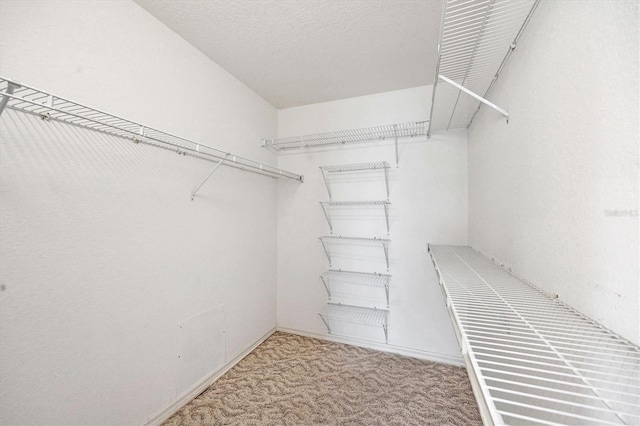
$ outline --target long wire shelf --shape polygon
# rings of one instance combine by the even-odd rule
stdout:
[[[358,237],[351,237],[335,236],[331,235],[329,236],[323,236],[319,237],[319,241],[320,241],[330,266],[332,265],[332,260],[329,249],[329,242],[333,242],[340,241],[360,243],[371,244],[371,243],[378,244],[383,248],[386,263],[387,271],[389,270],[389,263],[388,246],[391,240],[390,239],[373,237],[374,238]]]
[[[193,156],[227,166],[256,173],[275,178],[287,178],[303,182],[303,176],[287,171],[216,148],[180,137],[96,109],[0,76],[0,114],[7,108],[35,115],[47,121],[54,120],[125,138],[137,143],[142,143],[175,151],[180,154]]]
[[[388,342],[388,311],[386,310],[347,305],[328,303],[318,313],[328,330],[329,334],[332,334],[331,321],[339,321],[368,326],[380,327],[384,330],[385,342]]]
[[[391,203],[385,199],[381,201],[323,201],[319,202],[322,208],[325,217],[330,229],[330,232],[333,233],[333,225],[329,211],[329,207],[356,206],[375,206],[379,205],[383,206],[385,216],[387,235],[389,234],[389,219],[388,208]]]
[[[269,147],[279,151],[316,147],[329,145],[344,144],[381,140],[392,140],[395,142],[396,156],[396,163],[398,163],[398,148],[397,143],[399,138],[415,137],[425,134],[427,121],[420,121],[385,125],[365,128],[320,133],[300,136],[270,139],[263,139],[261,142],[263,147]]]
[[[332,283],[346,283],[364,286],[383,288],[385,292],[387,308],[389,307],[389,284],[391,275],[387,274],[362,272],[330,269],[323,273],[320,277],[330,301],[332,297],[331,286]]]
[[[331,200],[332,194],[328,176],[330,174],[365,171],[378,170],[383,170],[384,174],[387,199],[388,201],[389,197],[388,170],[390,167],[386,161],[382,161],[378,162],[371,162],[351,164],[322,166],[320,168],[327,191]]]
[[[328,173],[335,173],[352,172],[374,170],[382,169],[386,169],[390,168],[389,164],[385,161],[381,161],[379,162],[370,162],[351,164],[340,165],[320,166],[321,170]]]
[[[640,424],[640,348],[619,336],[562,302],[554,295],[549,295],[468,247],[454,246],[428,246],[464,357],[485,424]]]
[[[447,0],[443,12],[437,64],[433,90],[428,134],[433,130],[439,130],[469,126],[482,102],[508,116],[507,112],[487,101],[486,98],[511,54],[538,4],[539,0]],[[463,91],[476,99],[461,99]],[[439,80],[448,83],[441,85]]]

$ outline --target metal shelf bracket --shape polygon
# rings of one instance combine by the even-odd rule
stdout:
[[[442,75],[439,75],[438,78],[443,81],[444,81],[453,86],[472,97],[483,103],[496,111],[506,117],[508,124],[509,117],[509,113],[503,109],[479,95],[470,90],[454,81]]]
[[[195,196],[198,191],[207,181],[217,170],[222,164],[225,160],[225,159],[229,157],[230,153],[227,153],[224,158],[219,160],[214,168],[199,186],[192,191],[191,196],[191,201],[193,201]]]

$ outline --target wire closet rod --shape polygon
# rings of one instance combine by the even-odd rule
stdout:
[[[303,182],[303,176],[283,170],[210,146],[196,142],[104,112],[4,77],[0,77],[0,115],[7,108],[39,116],[44,120],[54,120],[129,139],[135,142],[177,151],[179,154],[188,155],[210,161],[220,162],[220,164],[274,178],[287,178]]]

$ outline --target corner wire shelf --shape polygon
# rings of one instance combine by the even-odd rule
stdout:
[[[345,282],[351,284],[373,287],[382,288],[385,290],[386,302],[387,309],[389,306],[389,284],[391,275],[378,273],[372,273],[351,271],[339,270],[331,270],[331,269],[319,276],[331,301],[331,283],[336,281],[339,282]]]
[[[324,306],[318,314],[327,328],[329,334],[332,334],[331,321],[339,321],[368,326],[380,327],[384,330],[385,343],[388,343],[388,311],[386,310],[347,305],[329,303]]]
[[[468,247],[456,246],[428,246],[464,357],[485,424],[640,424],[640,348],[562,302],[554,295],[549,295]]]
[[[179,154],[192,156],[217,163],[215,169],[208,175],[207,180],[219,166],[223,165],[275,178],[287,178],[303,182],[303,176],[274,167],[206,145],[188,140],[90,107],[0,76],[0,114],[7,108],[37,116],[46,121],[53,120],[128,139],[136,143],[141,143],[175,151]],[[204,182],[192,192],[192,199]]]
[[[385,200],[381,201],[328,201],[330,202],[323,201],[319,202],[322,208],[325,217],[329,226],[331,234],[333,231],[333,227],[328,209],[331,207],[356,206],[374,206],[379,205],[383,206],[385,216],[387,235],[389,235],[389,221],[388,208],[391,203],[388,201]]]
[[[385,161],[379,162],[372,162],[342,165],[322,166],[320,167],[325,185],[330,199],[332,199],[332,195],[328,179],[329,174],[364,171],[377,170],[382,169],[384,172],[387,201],[389,198],[388,169],[390,168],[389,164]]]
[[[508,118],[508,112],[485,100],[515,47],[540,0],[447,0],[443,12],[435,78],[433,87],[430,117],[427,133],[429,137],[432,130],[468,127],[483,103],[496,110]],[[476,99],[460,99],[462,91]],[[448,84],[439,84],[440,79]]]
[[[331,241],[345,241],[349,242],[372,243],[378,243],[382,246],[384,253],[386,263],[387,271],[389,270],[389,265],[388,244],[392,240],[388,239],[373,237],[375,238],[354,237],[332,236],[322,236],[318,238],[322,245],[324,251],[329,263],[329,266],[332,266],[332,262],[330,254],[327,243]]]
[[[321,133],[301,136],[272,139],[263,139],[261,143],[263,147],[270,147],[278,151],[315,147],[329,145],[343,144],[381,140],[395,140],[396,166],[399,162],[398,149],[398,139],[401,138],[421,136],[425,134],[427,120],[419,122],[411,122],[348,130]]]

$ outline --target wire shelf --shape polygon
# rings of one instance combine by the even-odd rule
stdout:
[[[365,128],[330,132],[283,138],[269,139],[263,139],[261,143],[263,147],[269,147],[278,151],[308,148],[330,145],[355,143],[382,140],[391,140],[395,141],[396,165],[399,161],[398,152],[398,139],[403,138],[420,136],[426,134],[427,121],[421,121],[417,122],[411,122],[378,126]]]
[[[330,173],[335,173],[352,172],[374,170],[382,169],[386,169],[390,168],[389,164],[385,160],[380,162],[372,162],[352,164],[341,165],[321,166],[320,169],[325,172]]]
[[[328,270],[320,276],[320,278],[331,301],[331,284],[335,282],[340,283],[342,282],[352,284],[372,287],[383,288],[385,292],[387,307],[389,307],[389,284],[391,275],[378,273],[373,273],[339,270]]]
[[[54,120],[125,138],[133,141],[176,151],[180,154],[193,156],[235,168],[248,171],[275,178],[288,178],[303,182],[303,176],[283,170],[203,144],[195,142],[134,122],[75,102],[0,76],[0,114],[7,108],[38,116],[45,120]]]
[[[380,238],[375,237],[371,238],[359,237],[351,237],[335,236],[332,235],[328,236],[323,236],[319,237],[319,241],[320,241],[330,266],[331,266],[332,262],[328,243],[334,241],[341,241],[361,243],[369,243],[380,244],[383,249],[386,263],[387,271],[389,270],[389,263],[388,246],[391,241],[390,239]]]
[[[432,130],[468,127],[481,104],[477,100],[461,99],[461,91],[448,84],[439,84],[438,75],[444,76],[485,98],[501,71],[540,0],[447,0],[443,15],[438,61],[436,70],[428,134]]]
[[[567,305],[497,265],[469,247],[451,246],[430,246],[429,250],[467,363],[472,383],[482,397],[482,404],[495,424],[640,424],[640,348],[624,339]]]
[[[387,125],[349,130],[329,132],[292,137],[271,139],[263,139],[263,146],[269,146],[279,150],[295,149],[326,145],[360,142],[391,139],[407,137],[413,137],[425,134],[426,121],[421,121]]]
[[[325,324],[329,333],[332,334],[331,321],[338,321],[356,324],[383,328],[386,343],[388,340],[388,310],[368,308],[356,306],[336,304],[329,303],[322,308],[318,314]]]
[[[388,207],[391,203],[385,200],[383,201],[328,201],[330,202],[323,201],[319,202],[322,208],[325,217],[330,229],[330,232],[333,233],[333,225],[329,211],[329,207],[356,206],[374,206],[379,205],[383,206],[384,213],[387,232],[387,236],[389,233],[389,222]]]
[[[385,160],[380,162],[372,162],[352,164],[340,165],[321,166],[320,168],[327,191],[331,200],[332,196],[331,188],[329,184],[328,174],[350,172],[377,170],[384,170],[385,186],[388,201],[389,197],[388,170],[390,166]]]

